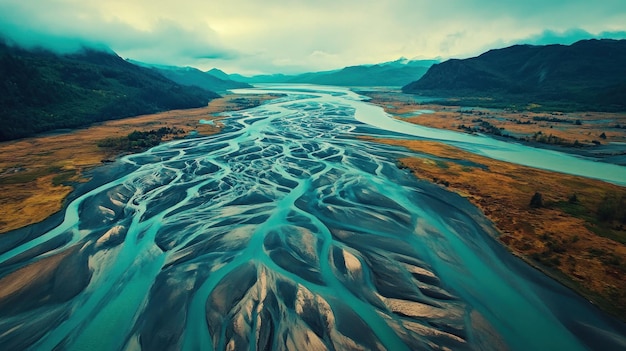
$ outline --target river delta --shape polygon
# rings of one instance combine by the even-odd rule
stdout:
[[[366,141],[363,137],[406,138],[440,141],[479,155],[533,167],[590,177],[624,185],[626,168],[479,136],[425,128],[394,119],[346,88],[276,85],[238,92],[284,94],[258,107],[224,114],[222,133],[167,142],[142,153],[123,156],[113,163],[91,171],[92,180],[78,187],[61,215],[41,224],[0,236],[0,344],[9,349],[137,350],[170,349],[361,349],[365,350],[464,349],[522,350],[535,349],[620,349],[626,345],[626,326],[575,293],[513,256],[493,238],[498,234],[492,223],[466,199],[398,167],[396,159],[411,156],[431,157],[405,148]]]

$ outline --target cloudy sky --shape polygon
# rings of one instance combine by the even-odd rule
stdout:
[[[626,0],[618,0],[316,0],[73,0],[0,0],[0,34],[26,46],[47,46],[64,52],[86,44],[111,48],[123,57],[151,63],[194,66],[201,69],[220,68],[230,73],[292,73],[339,68],[348,65],[389,61],[403,56],[410,58],[431,58],[470,57],[489,49],[520,43],[570,43],[578,39],[594,37],[626,38]]]

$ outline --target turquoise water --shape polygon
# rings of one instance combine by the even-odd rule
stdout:
[[[515,259],[491,238],[495,233],[490,223],[466,200],[429,183],[417,180],[395,166],[397,157],[412,155],[408,150],[365,142],[354,137],[369,135],[401,136],[382,111],[343,88],[304,86],[271,86],[262,89],[287,94],[258,108],[229,113],[223,121],[227,127],[218,135],[169,142],[141,154],[126,156],[113,165],[96,171],[92,183],[80,187],[59,221],[0,236],[0,349],[136,350],[261,349],[417,350],[422,349],[553,350],[618,349],[626,346],[625,325],[606,316],[588,302]],[[529,150],[453,133],[419,136],[440,139],[483,154],[489,152],[523,162],[538,162],[536,158],[517,155]],[[423,131],[400,125],[403,137]],[[564,157],[566,164],[577,163],[561,153],[541,157]]]

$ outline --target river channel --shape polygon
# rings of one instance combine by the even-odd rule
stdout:
[[[626,180],[626,168],[475,136],[429,129],[394,120],[346,88],[276,85],[241,92],[279,92],[285,95],[256,108],[225,114],[222,133],[169,142],[139,154],[124,156],[113,164],[94,170],[92,182],[77,189],[58,221],[0,235],[0,350],[442,350],[614,350],[626,348],[626,326],[600,311],[589,302],[514,257],[494,240],[494,226],[467,200],[436,185],[415,179],[407,170],[397,168],[397,157],[433,157],[363,140],[359,136],[409,137],[439,140],[482,155],[541,168],[599,178],[620,184]]]

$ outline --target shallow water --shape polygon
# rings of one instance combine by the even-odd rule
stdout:
[[[61,223],[51,228],[37,226],[28,231],[17,231],[0,237],[0,349],[138,350],[307,349],[371,350],[460,349],[526,350],[555,349],[617,349],[626,346],[626,326],[606,316],[589,303],[511,256],[492,239],[492,225],[466,200],[429,183],[416,180],[409,173],[396,167],[395,158],[412,154],[405,150],[354,139],[360,135],[398,135],[380,128],[382,112],[343,88],[276,86],[270,88],[288,95],[257,108],[228,114],[223,134],[166,143],[141,154],[123,157],[116,165],[115,177],[107,167],[94,173],[96,185],[82,189],[68,205]],[[473,143],[463,135],[451,141],[478,152],[493,144]]]

